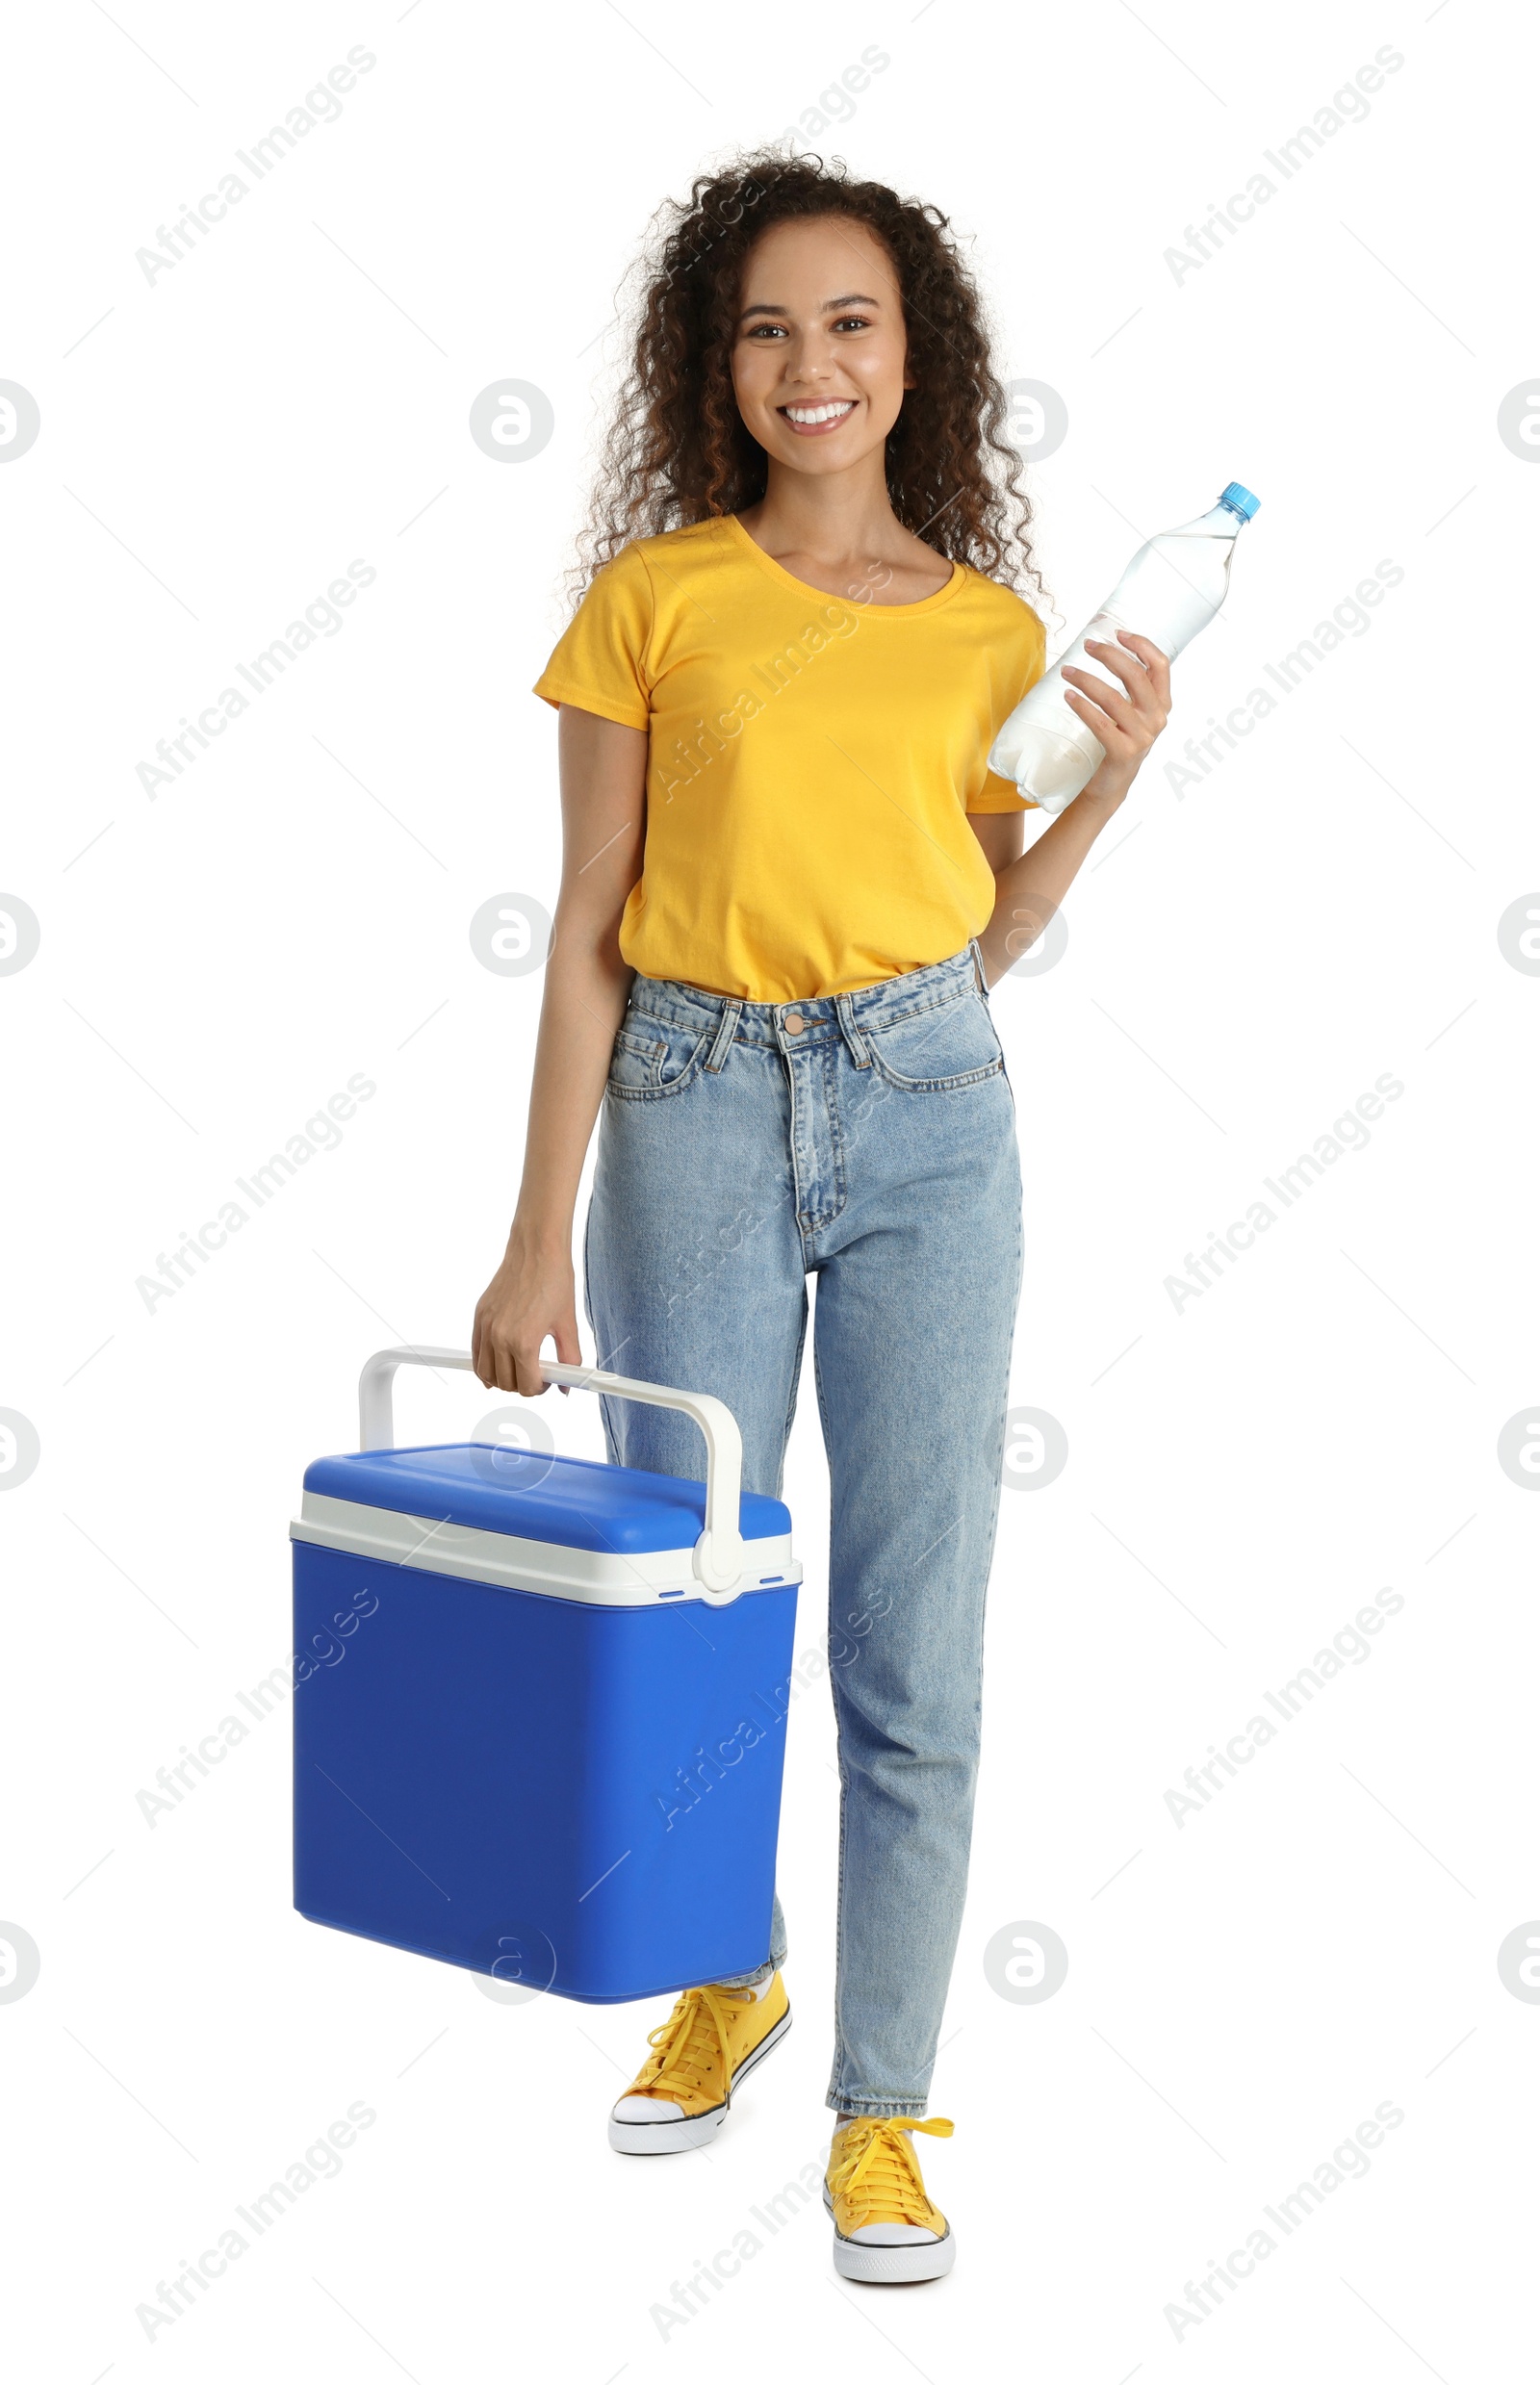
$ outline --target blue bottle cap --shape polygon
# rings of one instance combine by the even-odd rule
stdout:
[[[1259,508],[1260,500],[1239,482],[1230,482],[1220,494],[1219,502],[1224,503],[1246,520],[1251,519]]]

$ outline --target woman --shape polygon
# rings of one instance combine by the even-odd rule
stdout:
[[[565,857],[536,1055],[522,1189],[505,1256],[475,1313],[473,1361],[484,1385],[538,1395],[542,1339],[579,1362],[571,1243],[577,1189],[597,1113],[603,1113],[586,1243],[586,1299],[601,1366],[721,1396],[742,1425],[746,1489],[778,1494],[815,1273],[815,1379],[832,1481],[831,1652],[842,1785],[833,2141],[827,2185],[839,2273],[878,2283],[935,2277],[952,2267],[955,2239],[923,2185],[912,2132],[952,2133],[923,2115],[964,1896],[979,1735],[982,1638],[1022,1256],[1014,1101],[985,991],[1045,926],[1167,719],[1169,679],[1160,651],[1135,634],[1091,650],[1109,677],[1076,670],[1068,702],[1107,752],[1086,789],[1022,856],[1023,797],[986,767],[992,737],[1044,666],[1040,620],[1009,582],[1031,551],[976,294],[938,212],[809,160],[765,156],[696,184],[650,270],[631,376],[606,459],[588,589],[536,690],[558,709]],[[780,1901],[761,1970],[682,1994],[609,2125],[612,2145],[636,2152],[685,2150],[714,2134],[735,2084],[789,2025]],[[605,1402],[612,1457],[680,1476],[700,1473],[695,1428],[674,1411]]]

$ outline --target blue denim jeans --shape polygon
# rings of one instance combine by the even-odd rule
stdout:
[[[752,1004],[638,976],[614,1046],[586,1235],[587,1303],[601,1367],[720,1396],[739,1419],[746,1489],[779,1496],[808,1320],[807,1276],[815,1275],[814,1373],[832,1486],[828,1661],[837,1727],[841,1797],[834,2058],[828,2101],[834,2109],[886,2116],[923,2115],[962,1911],[980,1735],[983,1624],[998,1506],[1010,1357],[1022,1264],[1021,1202],[1014,1101],[972,946],[950,960],[853,993],[783,1004]],[[614,1461],[689,1477],[704,1470],[698,1430],[677,1411],[604,1400],[605,1436]],[[786,1934],[778,1897],[766,1969],[784,1960]]]

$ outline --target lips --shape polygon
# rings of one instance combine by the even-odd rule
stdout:
[[[854,412],[856,401],[851,398],[811,403],[799,403],[779,408],[782,417],[799,436],[811,437],[826,435],[834,430]]]

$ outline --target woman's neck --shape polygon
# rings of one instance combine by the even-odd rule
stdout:
[[[858,580],[885,568],[904,575],[909,597],[945,585],[951,567],[899,522],[888,498],[880,454],[866,459],[847,474],[817,474],[789,471],[771,459],[765,497],[737,517],[757,545],[776,560],[821,584]]]
[[[888,497],[878,453],[848,472],[823,474],[791,471],[771,459],[765,497],[738,517],[759,545],[774,556],[793,551],[838,568],[858,558],[906,559],[914,542],[896,518]]]

